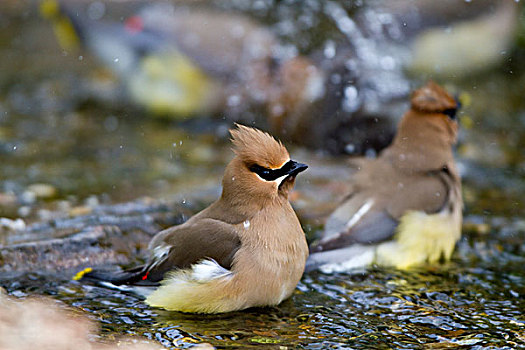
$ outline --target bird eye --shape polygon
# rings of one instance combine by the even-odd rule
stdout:
[[[265,180],[270,181],[274,180],[274,175],[272,170],[268,169],[256,164],[249,166],[249,170],[255,173]]]
[[[249,170],[252,172],[258,173],[260,171],[261,167],[259,165],[255,164],[250,166],[249,165]]]

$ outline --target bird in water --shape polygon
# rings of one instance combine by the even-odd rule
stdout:
[[[247,106],[262,106],[268,110],[282,114],[288,109],[293,110],[319,99],[324,93],[322,72],[306,57],[288,54],[271,31],[247,17],[233,13],[189,6],[176,6],[166,3],[147,3],[134,14],[122,20],[112,20],[107,18],[93,19],[79,5],[53,0],[44,0],[41,6],[41,13],[51,21],[57,38],[63,48],[69,51],[81,45],[94,55],[122,81],[131,100],[158,115],[181,119],[222,113],[226,110],[240,121]]]
[[[218,200],[182,224],[164,230],[155,235],[149,245],[150,257],[145,265],[116,273],[88,269],[77,274],[76,279],[95,281],[104,285],[132,291],[146,296],[146,303],[152,306],[184,312],[205,313],[220,313],[260,306],[277,305],[291,295],[303,273],[308,252],[305,236],[298,219],[288,199],[297,175],[306,169],[306,165],[292,161],[286,148],[269,134],[253,128],[238,125],[230,131],[235,155],[232,161],[227,165],[222,182],[222,194]]]
[[[343,271],[372,264],[394,266],[401,269],[426,262],[435,263],[441,259],[449,260],[461,233],[463,204],[461,192],[461,180],[454,160],[452,147],[457,141],[458,125],[456,114],[459,104],[449,93],[436,83],[430,82],[412,94],[410,109],[403,116],[392,144],[381,152],[376,159],[363,159],[358,162],[358,170],[351,180],[349,193],[326,221],[324,231],[320,239],[311,245],[307,269],[319,269],[325,272]]]

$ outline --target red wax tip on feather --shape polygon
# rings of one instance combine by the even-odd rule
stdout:
[[[125,21],[124,26],[125,24],[125,29],[131,33],[136,33],[141,32],[144,28],[144,24],[142,18],[139,16],[132,16]]]
[[[149,272],[145,272],[147,273],[142,277],[142,280],[146,280],[148,276]]]

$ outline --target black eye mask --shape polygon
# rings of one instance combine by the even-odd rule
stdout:
[[[457,109],[455,108],[450,108],[452,109],[447,109],[442,112],[442,113],[446,115],[451,119],[453,120],[456,119],[456,115]]]
[[[461,102],[460,102],[458,97],[455,97],[454,99],[456,103],[456,108],[453,108],[445,109],[442,113],[448,116],[450,119],[455,120],[456,118],[456,114],[459,108],[460,110],[461,106]]]
[[[273,181],[281,177],[286,175],[290,176],[295,175],[307,169],[308,166],[304,164],[298,163],[292,160],[291,160],[286,163],[280,168],[276,169],[269,169],[256,164],[250,166],[249,170],[255,173],[264,180],[269,181]]]

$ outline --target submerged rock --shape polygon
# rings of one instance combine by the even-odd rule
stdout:
[[[163,203],[150,200],[138,200],[134,202],[108,206],[98,206],[92,209],[89,215],[83,215],[40,222],[24,227],[4,237],[4,245],[0,245],[0,272],[55,271],[72,270],[81,267],[105,264],[129,263],[129,256],[146,249],[148,243],[152,236],[164,227],[181,223],[189,216],[190,208],[176,203]]]
[[[39,183],[35,184],[33,184],[27,187],[27,193],[28,193],[32,194],[35,198],[44,199],[49,199],[54,197],[57,195],[57,191],[55,187],[49,184]]]

